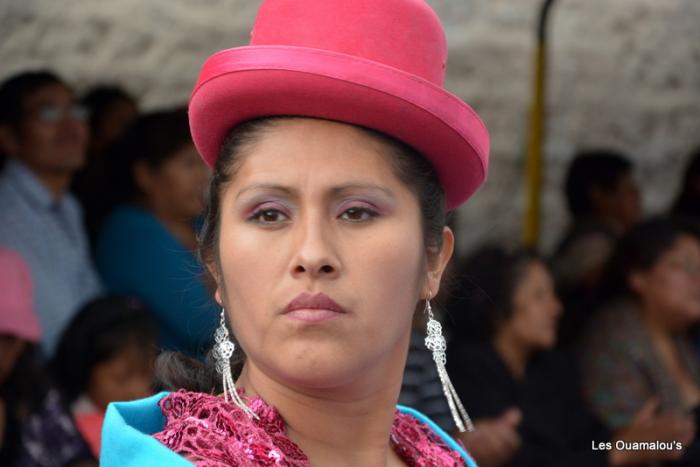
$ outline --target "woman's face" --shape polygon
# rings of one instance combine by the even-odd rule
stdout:
[[[657,314],[657,318],[661,319],[673,328],[685,328],[700,320],[700,241],[689,235],[681,235],[669,250],[662,254],[654,266],[648,270],[632,274],[630,279],[632,287],[640,298],[645,308]]]
[[[502,326],[509,329],[509,335],[518,340],[520,344],[532,349],[547,349],[553,347],[556,342],[556,333],[558,320],[562,311],[562,307],[556,295],[552,278],[546,267],[538,260],[532,260],[527,266],[523,276],[516,286],[513,296],[513,308],[511,318]]]
[[[193,144],[188,144],[177,152],[156,168],[151,168],[146,165],[137,165],[135,174],[139,187],[145,194],[149,205],[158,207],[159,211],[168,213],[171,217],[181,219],[192,219],[202,214],[204,209],[204,195],[209,175],[209,171],[201,159]]]
[[[440,277],[452,251],[453,237],[448,228],[443,233],[445,245],[436,260],[426,261],[419,206],[415,197],[395,175],[386,146],[375,137],[350,125],[314,119],[281,120],[260,134],[258,140],[244,151],[239,169],[222,193],[219,247],[220,273],[216,298],[226,307],[236,336],[247,356],[246,365],[285,385],[317,389],[341,388],[353,383],[361,385],[373,378],[384,382],[402,374],[409,339],[412,316],[418,299],[438,290]],[[328,295],[343,311],[302,310],[286,313],[287,305],[302,293]]]

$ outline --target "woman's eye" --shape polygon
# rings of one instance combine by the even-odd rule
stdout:
[[[249,217],[249,220],[254,221],[265,224],[270,224],[279,222],[283,220],[287,217],[280,211],[276,209],[265,209],[254,212],[254,214]]]
[[[353,207],[346,210],[342,213],[341,217],[352,222],[365,221],[375,217],[377,215],[374,211],[364,208]]]

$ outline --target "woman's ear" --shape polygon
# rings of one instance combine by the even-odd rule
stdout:
[[[434,298],[438,293],[442,277],[446,267],[454,252],[454,235],[452,231],[449,227],[445,226],[442,232],[442,248],[438,251],[432,251],[428,253],[428,267],[426,280],[422,298],[427,298],[429,293]]]
[[[206,261],[206,267],[208,271],[213,282],[214,296],[215,300],[219,306],[224,307],[224,303],[222,289],[220,285],[220,275],[217,268],[216,264],[212,261]]]
[[[647,287],[648,283],[646,273],[641,271],[635,271],[628,274],[627,281],[629,287],[633,292],[641,295]]]

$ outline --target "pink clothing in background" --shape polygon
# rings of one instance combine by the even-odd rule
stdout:
[[[0,247],[0,334],[7,334],[19,337],[29,342],[35,343],[39,341],[41,336],[41,330],[39,322],[34,310],[31,274],[29,268],[22,257],[14,251]]]
[[[71,405],[71,412],[77,428],[81,435],[88,445],[92,454],[99,459],[101,440],[101,432],[105,416],[105,412],[98,409],[90,400],[86,395],[82,395]]]

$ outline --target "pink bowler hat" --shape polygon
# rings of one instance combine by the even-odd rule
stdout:
[[[225,137],[232,127],[247,120],[268,116],[291,115],[322,118],[368,127],[387,134],[412,146],[431,161],[445,190],[448,209],[453,209],[470,197],[485,180],[488,165],[489,137],[485,125],[470,107],[443,87],[447,50],[446,40],[439,18],[424,0],[264,0],[259,10],[248,46],[224,50],[210,57],[204,64],[192,94],[189,107],[191,132],[198,150],[208,165],[214,166]]]
[[[34,343],[39,341],[41,334],[39,322],[33,307],[32,284],[30,270],[21,256],[11,250],[0,248],[0,334],[7,334],[19,337]]]

